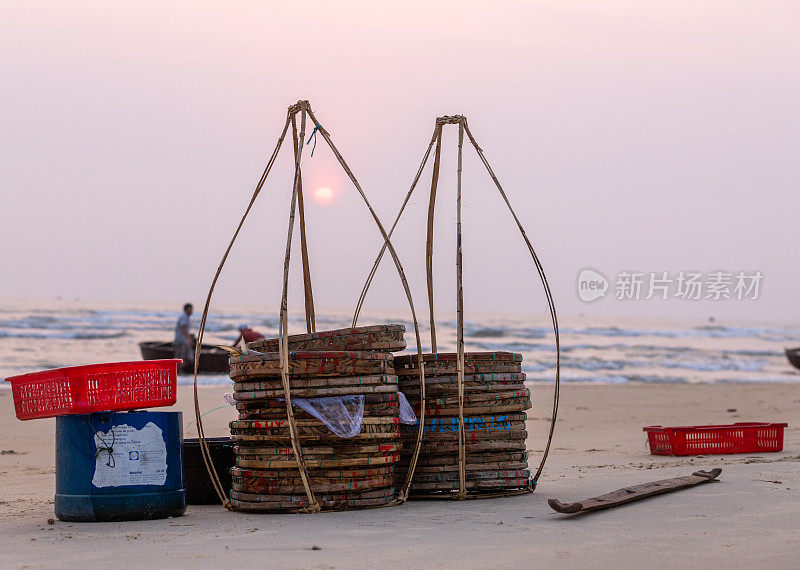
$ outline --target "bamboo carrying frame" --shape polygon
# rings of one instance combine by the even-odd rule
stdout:
[[[550,448],[557,417],[560,382],[560,344],[557,315],[551,291],[542,265],[523,227],[498,179],[469,129],[466,117],[462,115],[437,117],[433,134],[410,189],[389,231],[388,238],[379,252],[362,290],[354,316],[354,327],[360,312],[365,298],[381,260],[387,248],[391,251],[391,245],[389,241],[421,176],[432,150],[435,146],[427,220],[426,265],[427,289],[432,353],[437,354],[434,308],[434,291],[432,274],[435,201],[439,178],[443,127],[449,124],[458,125],[458,159],[457,163],[456,234],[457,238],[456,257],[457,354],[456,363],[458,394],[459,487],[456,498],[462,500],[467,498],[466,472],[467,466],[464,431],[464,380],[465,368],[463,322],[462,253],[461,211],[463,142],[465,134],[476,151],[512,216],[529,251],[541,281],[547,301],[554,332],[556,352],[556,365],[552,415],[547,443],[539,466],[531,482],[534,488],[543,470]],[[422,386],[421,391],[421,413],[425,413],[424,370],[424,358],[418,355]],[[413,473],[417,460],[417,450],[409,473]],[[424,417],[420,423],[424,425]]]
[[[418,323],[410,290],[400,261],[387,233],[356,178],[332,140],[330,134],[317,120],[308,101],[302,100],[289,107],[283,129],[245,211],[229,243],[210,285],[198,333],[195,356],[194,381],[194,398],[196,421],[202,456],[214,487],[224,507],[231,511],[233,507],[212,463],[204,432],[198,397],[197,368],[210,304],[215,287],[230,252],[274,164],[290,125],[292,129],[294,160],[294,177],[284,264],[283,281],[279,328],[279,351],[280,375],[291,444],[296,458],[296,464],[306,497],[298,503],[301,512],[319,512],[323,506],[333,507],[336,503],[325,496],[321,501],[316,498],[309,482],[309,475],[298,436],[291,400],[292,394],[289,365],[288,312],[288,279],[295,214],[299,213],[299,224],[303,273],[306,326],[308,333],[316,332],[312,287],[308,260],[305,217],[303,200],[301,166],[307,118],[314,123],[314,131],[322,136],[365,203],[383,238],[382,254],[387,248],[394,262],[408,301],[414,325],[417,354],[421,357],[422,349]],[[344,503],[354,506],[378,506],[402,504],[406,501],[421,445],[424,432],[420,429],[406,480],[395,499]],[[419,369],[421,401],[425,403],[424,365]],[[419,419],[424,423],[424,408]],[[357,313],[353,320],[353,328],[357,323]],[[297,124],[298,113],[300,117],[299,134]]]

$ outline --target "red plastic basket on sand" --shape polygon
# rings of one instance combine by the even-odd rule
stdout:
[[[727,425],[718,425],[671,427],[653,426],[644,427],[643,430],[648,433],[649,446],[652,454],[661,455],[695,455],[764,452],[780,452],[783,448],[783,432],[788,423],[738,423]]]
[[[82,414],[100,411],[112,411],[173,405],[176,401],[177,365],[181,359],[164,359],[79,366],[54,369],[6,378],[11,383],[16,414],[19,420],[26,420],[72,414]]]

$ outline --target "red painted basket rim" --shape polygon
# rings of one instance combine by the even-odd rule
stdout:
[[[44,377],[54,376],[68,374],[71,372],[81,372],[85,370],[100,369],[106,369],[109,367],[119,367],[122,369],[126,369],[132,366],[141,367],[156,367],[161,364],[168,363],[178,364],[183,361],[180,359],[157,359],[153,360],[146,360],[100,363],[57,368],[23,374],[5,378],[5,381],[14,383],[14,382],[37,379]]]
[[[643,431],[650,432],[681,431],[712,431],[721,429],[764,428],[788,427],[788,423],[756,422],[739,422],[732,424],[708,425],[686,426],[680,426],[666,427],[658,425],[643,427]]]

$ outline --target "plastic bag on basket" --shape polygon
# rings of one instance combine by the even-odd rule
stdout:
[[[418,420],[412,407],[405,396],[402,392],[398,392],[399,400],[399,419],[401,423],[411,425],[417,424]]]
[[[365,395],[350,395],[315,398],[293,398],[292,403],[321,421],[336,435],[343,438],[350,438],[360,434],[364,412]],[[399,421],[404,424],[417,424],[418,420],[413,409],[403,393],[398,393],[399,405]]]
[[[301,398],[293,398],[292,403],[321,421],[336,435],[343,438],[350,438],[360,434],[364,411],[365,395],[350,395],[307,399]]]

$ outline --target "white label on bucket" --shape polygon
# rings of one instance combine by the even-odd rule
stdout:
[[[149,421],[140,431],[126,424],[114,426],[107,432],[96,432],[94,440],[97,451],[96,455],[95,472],[91,483],[97,488],[138,485],[164,485],[167,474],[166,445],[161,428]]]

